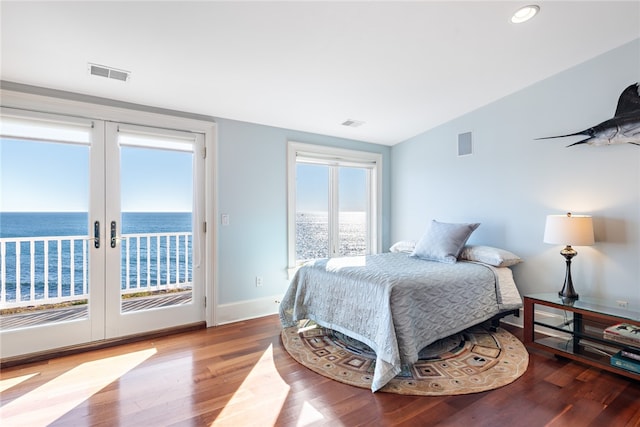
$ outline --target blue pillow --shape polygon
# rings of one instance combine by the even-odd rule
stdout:
[[[433,220],[427,228],[424,234],[417,244],[411,256],[422,259],[447,263],[456,263],[457,259],[459,255],[473,231],[481,224],[477,223],[444,223]]]

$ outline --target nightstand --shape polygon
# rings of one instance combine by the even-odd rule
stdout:
[[[615,324],[622,322],[640,326],[640,312],[616,307],[609,301],[592,298],[582,298],[566,305],[556,293],[529,294],[524,297],[524,344],[531,348],[536,348],[592,366],[632,378],[640,381],[640,374],[610,365],[610,356],[623,349],[631,346],[607,339],[603,335],[604,329]],[[536,306],[552,307],[555,315],[544,316],[542,312],[536,313]],[[634,348],[640,351],[640,344]],[[537,325],[539,332],[533,331]],[[558,321],[558,313],[562,319]]]

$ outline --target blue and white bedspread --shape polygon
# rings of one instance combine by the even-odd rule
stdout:
[[[305,265],[298,270],[291,283],[280,306],[280,319],[284,327],[295,326],[299,320],[310,319],[325,327],[344,333],[370,346],[375,352],[377,357],[371,391],[377,391],[400,372],[401,364],[416,362],[420,350],[431,343],[489,319],[499,312],[519,308],[522,302],[509,268],[495,268],[484,264],[462,261],[452,264],[427,261],[410,257],[405,253],[386,253],[359,257],[322,259]]]

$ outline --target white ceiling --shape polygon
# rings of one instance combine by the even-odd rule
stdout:
[[[391,145],[404,140],[621,45],[640,36],[640,1],[538,1],[542,11],[530,22],[516,26],[508,21],[515,9],[532,1],[296,2],[186,2],[182,1],[104,2],[13,2],[1,1],[1,80],[57,89],[176,110]],[[130,82],[125,83],[88,75],[87,62],[132,71]],[[349,118],[366,122],[355,129],[340,124]]]

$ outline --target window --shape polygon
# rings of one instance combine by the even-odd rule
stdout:
[[[290,142],[288,148],[288,203],[289,266],[293,268],[306,260],[327,257],[364,255],[379,252],[380,220],[380,200],[381,154],[364,152]]]

